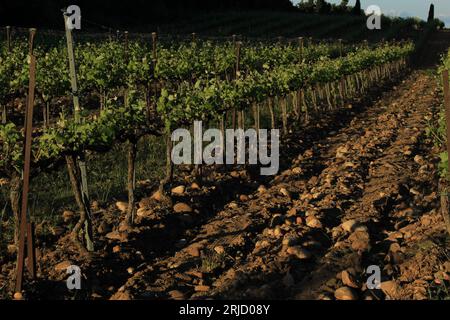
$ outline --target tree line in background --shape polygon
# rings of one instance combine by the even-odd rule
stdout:
[[[350,14],[361,15],[362,13],[360,0],[356,0],[355,6],[349,6],[349,0],[343,0],[338,4],[331,4],[324,0],[302,0],[297,6],[299,11],[306,13],[332,14],[334,13],[343,14]]]
[[[100,0],[42,0],[38,1],[18,0],[2,1],[0,3],[0,25],[30,26],[55,28],[61,25],[61,9],[73,4],[78,5],[82,8],[82,14],[83,18],[103,24],[113,26],[136,25],[146,25],[178,19],[188,18],[195,14],[222,11],[263,10],[275,10],[279,11],[294,10],[294,7],[290,0],[222,0],[218,1],[208,0],[131,0],[120,1]]]
[[[328,14],[343,14],[364,15],[360,0],[357,0],[354,6],[349,6],[349,0],[343,0],[338,4],[331,4],[324,0],[303,0],[295,6],[288,0],[160,0],[126,0],[122,1],[98,0],[42,0],[36,1],[18,0],[2,1],[0,3],[0,26],[10,25],[14,26],[48,28],[55,29],[63,29],[61,9],[73,4],[79,5],[82,9],[83,21],[87,22],[91,21],[96,23],[86,24],[91,29],[103,26],[119,27],[146,26],[179,20],[187,20],[191,17],[198,14],[204,14],[213,13],[231,11],[293,11],[305,13]],[[431,4],[428,21],[434,21],[434,6]]]

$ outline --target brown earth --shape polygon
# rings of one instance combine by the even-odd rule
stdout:
[[[266,191],[257,191],[248,195],[249,200],[232,202],[200,228],[196,236],[174,255],[146,267],[128,279],[112,298],[165,298],[181,296],[187,298],[257,298],[332,299],[336,290],[344,286],[342,272],[346,270],[353,282],[346,279],[345,285],[354,287],[351,292],[355,298],[380,299],[385,297],[396,299],[427,299],[434,288],[448,281],[449,264],[446,233],[439,209],[437,162],[432,142],[426,138],[425,133],[440,99],[434,78],[422,72],[415,72],[393,90],[385,94],[367,110],[354,116],[349,125],[316,141],[292,162],[292,166],[268,184]],[[370,265],[381,266],[384,292],[366,290],[364,269]],[[356,219],[352,226],[343,231],[343,222]],[[292,137],[287,144],[299,144],[299,137]]]

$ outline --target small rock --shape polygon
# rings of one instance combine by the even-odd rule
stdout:
[[[390,245],[389,252],[394,253],[400,252],[401,251],[401,247],[400,244],[399,244],[395,242]]]
[[[117,253],[121,252],[121,247],[117,245],[115,246],[114,246],[112,250],[114,252],[112,253]]]
[[[342,146],[338,148],[336,152],[336,158],[340,159],[345,157],[345,156],[348,152],[348,148],[346,146]]]
[[[128,236],[129,235],[125,232],[122,232],[114,231],[109,233],[105,235],[105,237],[110,240],[115,240],[123,242],[127,240]]]
[[[11,254],[15,254],[17,250],[17,246],[13,244],[9,244],[7,247],[8,254],[13,255]]]
[[[347,300],[345,301],[352,300],[357,300],[358,298],[357,294],[355,292],[352,288],[346,287],[341,287],[335,291],[334,295],[337,300]]]
[[[286,215],[288,216],[286,217],[293,217],[297,216],[297,210],[296,208],[292,208],[288,210]]]
[[[175,212],[176,213],[191,213],[193,211],[191,207],[188,205],[184,203],[177,203],[173,208],[173,209]]]
[[[389,298],[394,299],[396,298],[399,292],[399,288],[396,282],[391,280],[392,281],[386,281],[381,283],[381,289]]]
[[[73,264],[69,261],[64,261],[60,263],[55,266],[55,271],[59,272],[61,271],[65,271]]]
[[[422,216],[420,220],[422,225],[426,227],[431,225],[432,223],[432,219],[429,215],[425,215],[423,216]]]
[[[120,212],[124,213],[126,212],[128,207],[128,203],[124,202],[116,202],[116,206]]]
[[[295,174],[302,174],[303,170],[299,167],[296,167],[292,169],[292,173]]]
[[[414,162],[420,165],[423,165],[425,163],[423,157],[419,155],[416,155],[414,158]]]
[[[185,296],[181,291],[177,290],[173,290],[169,292],[169,295],[172,299],[177,300],[185,300]]]
[[[185,186],[181,186],[183,185],[176,187],[171,190],[172,193],[177,195],[181,195],[184,194],[185,190]]]
[[[261,185],[260,185],[257,190],[260,194],[263,194],[267,192],[267,188],[265,186]]]
[[[292,247],[290,247],[287,249],[287,253],[294,256],[300,260],[307,260],[311,258],[311,256],[310,252],[300,247],[296,246]]]
[[[214,250],[217,254],[221,255],[225,253],[225,250],[223,246],[216,246],[214,249]]]
[[[140,200],[138,204],[139,208],[147,208],[151,207],[152,201],[153,203],[153,198],[149,197],[151,198],[144,198]]]
[[[191,189],[194,190],[200,190],[200,186],[196,183],[195,182],[191,184]]]
[[[139,217],[149,217],[153,214],[152,210],[142,207],[137,210],[136,215]]]
[[[134,268],[132,267],[131,267],[127,268],[127,270],[128,274],[132,275],[134,272]]]
[[[197,292],[206,292],[210,290],[210,286],[204,285],[197,285],[199,286],[195,286],[194,289]]]
[[[13,299],[16,300],[23,300],[23,296],[22,293],[18,292],[16,292],[15,294],[14,292]]]
[[[239,172],[235,171],[232,171],[230,174],[231,177],[235,178],[239,178],[240,176]]]
[[[313,216],[310,216],[306,218],[306,225],[311,228],[316,228],[321,229],[323,227],[321,222],[317,218]]]
[[[341,224],[342,229],[347,232],[353,232],[354,230],[354,226],[356,226],[358,222],[357,221],[353,219],[354,220],[349,220]]]
[[[124,223],[119,225],[118,231],[122,233],[124,232],[128,232],[132,231],[132,230],[131,226],[126,223]]]
[[[370,250],[370,238],[368,232],[364,231],[354,231],[349,237],[349,239],[352,243],[352,249],[356,251],[366,251]]]
[[[240,195],[239,200],[242,202],[247,202],[249,199],[250,198],[246,195]]]
[[[280,191],[280,193],[286,197],[291,198],[291,195],[289,191],[285,188],[281,188]]]
[[[357,289],[361,287],[355,276],[353,274],[346,270],[343,270],[341,274],[341,279],[344,285],[349,287]]]
[[[394,241],[398,241],[396,240],[401,239],[403,238],[403,234],[401,232],[398,231],[390,233],[388,237],[387,236],[387,240]]]
[[[280,238],[283,234],[283,233],[280,227],[278,225],[273,231],[273,235],[278,238],[279,236]]]
[[[115,301],[121,301],[119,300],[126,301],[131,300],[131,298],[128,292],[122,291],[120,291],[116,293],[109,299]]]
[[[239,207],[239,205],[235,202],[234,201],[230,203],[229,202],[228,207],[231,209],[238,209]]]
[[[203,246],[197,243],[193,243],[195,244],[192,244],[185,249],[187,253],[193,257],[200,257],[201,253],[200,251],[203,247]]]
[[[151,197],[151,199],[153,199],[157,201],[161,201],[163,199],[163,195],[162,194],[159,190],[155,192]]]

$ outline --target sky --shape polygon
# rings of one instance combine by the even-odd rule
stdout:
[[[446,27],[450,27],[450,0],[361,0],[362,8],[364,9],[371,5],[378,5],[381,9],[384,15],[407,17],[418,17],[426,20],[427,19],[429,7],[432,2],[435,6],[435,17],[440,19],[446,23]],[[340,3],[340,0],[326,0],[331,3]],[[356,0],[350,0],[349,4],[353,6]],[[300,2],[299,0],[293,0],[294,4]]]

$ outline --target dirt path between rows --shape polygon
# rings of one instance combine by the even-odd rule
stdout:
[[[436,79],[425,71],[415,71],[396,87],[387,92],[363,112],[350,112],[351,122],[336,131],[329,131],[325,138],[318,139],[292,159],[291,166],[267,185],[230,203],[214,217],[207,221],[187,245],[172,256],[162,259],[137,272],[113,295],[113,299],[192,298],[335,299],[426,299],[438,293],[448,280],[449,262],[444,224],[439,213],[438,180],[436,151],[425,133],[435,114],[440,100]],[[369,290],[365,284],[367,277],[365,270],[371,265],[379,266],[382,274],[382,290]],[[287,140],[287,145],[302,144],[300,137],[294,135]]]

